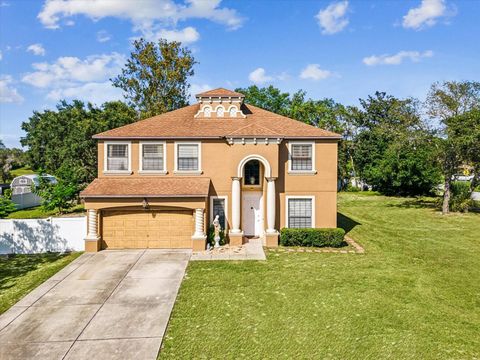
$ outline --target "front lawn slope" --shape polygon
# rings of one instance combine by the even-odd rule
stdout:
[[[48,253],[43,254],[25,255],[14,255],[8,258],[0,258],[0,314],[4,312],[32,290],[52,276],[82,254],[80,253],[62,254]]]
[[[420,200],[359,194],[340,194],[339,199],[340,222],[352,237],[366,248],[365,254],[270,253],[266,262],[191,262],[177,299],[160,355],[162,359],[194,358],[217,359],[251,358],[288,359],[294,358],[309,359],[317,358],[468,359],[480,357],[480,214],[455,214],[443,216],[433,209],[431,199]]]

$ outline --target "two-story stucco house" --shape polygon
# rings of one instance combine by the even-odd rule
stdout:
[[[249,237],[262,237],[266,246],[278,245],[279,231],[282,227],[319,228],[336,228],[337,164],[337,146],[339,135],[244,103],[244,95],[221,88],[198,94],[196,104],[94,135],[98,142],[98,177],[81,194],[88,212],[88,233],[85,246],[87,251],[122,248],[190,248],[201,251],[206,245],[206,232],[215,215],[219,215],[222,228],[226,229],[231,245],[239,245]]]

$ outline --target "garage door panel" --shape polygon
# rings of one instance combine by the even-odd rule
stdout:
[[[110,210],[103,213],[103,221],[102,225],[103,239],[106,248],[191,248],[192,244],[191,237],[194,230],[194,224],[192,211],[138,211]]]

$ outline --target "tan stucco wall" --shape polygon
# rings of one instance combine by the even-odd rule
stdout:
[[[315,146],[315,163],[316,175],[294,175],[288,173],[288,141],[285,140],[279,145],[271,141],[267,146],[260,140],[257,145],[249,144],[244,145],[238,144],[230,145],[224,140],[203,140],[201,152],[202,174],[197,176],[209,177],[212,182],[209,195],[228,196],[227,218],[230,222],[232,211],[231,186],[232,182],[231,177],[236,176],[239,163],[248,155],[260,155],[268,161],[271,167],[272,177],[276,177],[277,206],[276,217],[276,228],[280,229],[285,226],[285,196],[304,195],[315,196],[315,227],[336,227],[337,158],[337,141],[317,140]],[[206,207],[206,221],[210,222],[210,208],[209,203],[205,204],[205,199],[192,201],[192,199],[173,199],[159,200],[149,199],[150,205],[177,206],[194,209],[200,207]],[[142,199],[120,199],[118,200],[86,200],[86,207],[98,209],[122,206],[139,205]],[[131,142],[131,158],[132,177],[145,176],[139,173],[139,141],[135,140]],[[174,140],[167,140],[167,174],[158,176],[176,177],[185,175],[174,174]],[[100,140],[98,145],[99,167],[99,177],[116,175],[107,175],[103,174],[104,152],[104,142]],[[266,189],[263,185],[264,201],[266,201]],[[266,213],[264,217],[266,224]]]

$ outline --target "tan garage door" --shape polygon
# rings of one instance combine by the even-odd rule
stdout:
[[[192,248],[192,243],[191,237],[194,231],[194,223],[192,211],[159,211],[161,210],[137,211],[111,210],[102,212],[103,223],[102,221],[104,247],[109,249],[128,248]]]

